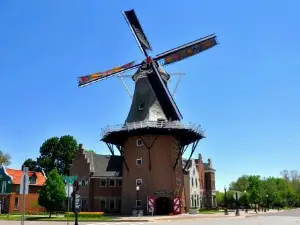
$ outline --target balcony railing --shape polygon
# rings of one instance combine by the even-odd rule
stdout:
[[[183,123],[176,121],[139,121],[141,122],[136,122],[128,123],[112,126],[107,126],[101,130],[101,135],[104,136],[108,134],[109,133],[119,131],[129,131],[137,129],[148,128],[155,128],[176,129],[188,129],[200,134],[204,136],[204,132],[200,125],[198,126],[194,124],[188,123]]]

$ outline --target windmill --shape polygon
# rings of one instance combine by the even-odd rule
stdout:
[[[128,214],[132,208],[145,206],[140,206],[136,205],[135,193],[138,185],[141,199],[150,199],[155,209],[155,213],[159,214],[159,209],[163,209],[173,205],[173,209],[168,209],[168,213],[178,214],[187,204],[185,199],[180,197],[185,194],[184,185],[184,177],[187,172],[182,163],[182,156],[185,152],[190,144],[192,144],[190,155],[185,165],[187,165],[193,154],[199,141],[205,137],[201,128],[192,124],[185,124],[181,122],[182,116],[173,98],[167,86],[170,75],[163,68],[163,67],[192,56],[204,51],[217,45],[216,36],[213,34],[170,50],[152,57],[148,54],[152,49],[133,9],[132,10],[122,12],[135,38],[140,49],[146,58],[140,64],[133,61],[106,71],[79,77],[79,87],[83,87],[92,83],[106,79],[113,76],[123,78],[121,74],[137,68],[137,70],[132,77],[135,83],[135,89],[132,98],[132,103],[127,118],[123,124],[111,127],[109,126],[103,129],[101,141],[106,143],[113,156],[115,148],[119,151],[122,158],[124,166],[122,172],[122,213]],[[144,184],[147,184],[147,188],[144,188]],[[172,193],[171,197],[168,193]],[[175,88],[176,91],[178,83]]]
[[[156,96],[159,103],[165,115],[170,121],[181,120],[182,116],[171,94],[162,78],[161,74],[159,72],[160,67],[174,63],[202,52],[217,45],[216,35],[212,34],[202,38],[162,53],[157,55],[153,58],[147,54],[152,50],[151,46],[143,30],[134,10],[133,9],[128,11],[124,11],[123,14],[141,51],[144,54],[145,58],[140,64],[133,61],[106,71],[91,74],[84,76],[78,77],[79,87],[83,87],[90,84],[109,78],[134,69],[139,68],[143,70],[147,77],[151,87]]]

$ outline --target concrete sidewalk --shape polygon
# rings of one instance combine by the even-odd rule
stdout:
[[[183,220],[204,219],[214,219],[220,218],[220,219],[224,218],[237,219],[242,219],[248,217],[257,216],[267,214],[274,214],[279,212],[283,212],[283,210],[279,211],[275,210],[270,210],[266,212],[260,212],[256,213],[252,210],[247,213],[244,212],[246,211],[240,211],[240,216],[235,216],[235,212],[231,212],[230,211],[228,215],[223,214],[225,213],[223,212],[211,214],[184,214],[169,216],[151,216],[131,217],[122,217],[112,220],[115,222],[147,222],[164,221]]]

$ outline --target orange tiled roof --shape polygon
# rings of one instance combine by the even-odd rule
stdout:
[[[13,177],[12,183],[15,184],[20,184],[21,179],[23,172],[22,170],[18,170],[14,169],[5,168],[6,172],[9,176]],[[29,185],[43,186],[46,180],[45,175],[44,177],[43,173],[39,172],[28,171],[28,173],[29,177],[35,174],[36,178],[36,184],[31,184]]]

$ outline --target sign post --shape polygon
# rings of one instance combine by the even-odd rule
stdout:
[[[81,196],[79,194],[79,185],[78,181],[75,181],[73,188],[74,188],[73,192],[72,193],[72,211],[74,212],[75,216],[75,224],[73,225],[78,225],[78,213],[80,212],[81,208]]]
[[[66,188],[68,189],[66,190],[67,194],[68,204],[67,209],[67,224],[69,224],[69,216],[70,202],[71,192],[74,192],[69,189],[73,188],[72,184],[73,186],[74,181],[78,179],[77,176],[64,176],[63,179],[67,186]]]
[[[21,225],[24,225],[25,219],[25,206],[26,194],[28,194],[29,185],[28,168],[29,167],[24,167],[23,169],[23,173],[21,178],[20,187],[20,194],[24,195],[23,196],[23,203],[22,210]]]

